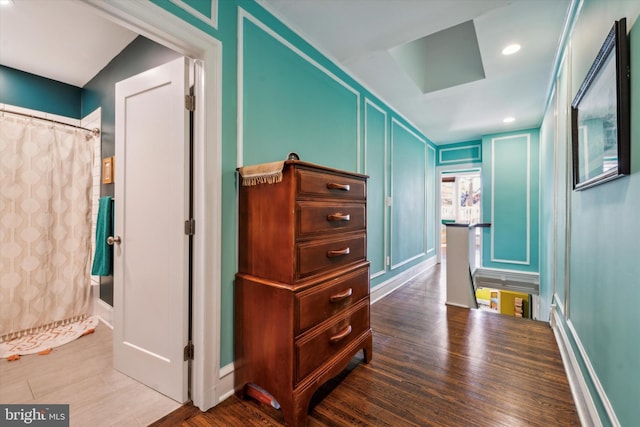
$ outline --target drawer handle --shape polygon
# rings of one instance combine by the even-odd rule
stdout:
[[[334,344],[342,340],[348,336],[352,331],[352,327],[353,326],[349,325],[348,326],[337,334],[329,338],[329,343]]]
[[[350,185],[346,184],[332,183],[327,183],[327,188],[329,189],[333,189],[345,191],[350,191]]]
[[[327,252],[327,257],[332,258],[341,256],[346,255],[350,253],[350,248],[348,247],[344,249],[335,250],[331,250]]]
[[[350,221],[350,214],[335,213],[327,216],[327,220],[331,222],[346,221]]]
[[[342,292],[330,296],[330,300],[333,304],[334,303],[341,301],[351,296],[353,292],[352,288],[350,288]]]

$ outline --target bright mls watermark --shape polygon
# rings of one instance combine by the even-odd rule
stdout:
[[[0,404],[0,427],[27,426],[50,427],[69,427],[69,404],[63,404],[35,405],[21,404]]]

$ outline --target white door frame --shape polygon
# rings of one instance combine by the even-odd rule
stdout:
[[[463,171],[478,170],[482,177],[482,164],[465,163],[467,164],[445,165],[436,167],[436,194],[437,196],[436,200],[437,204],[436,209],[436,222],[438,233],[436,237],[436,262],[441,263],[441,249],[442,247],[440,239],[441,221],[442,220],[441,215],[441,185],[443,173],[449,173],[457,171]],[[481,218],[482,214],[484,193],[484,182],[481,181],[482,189],[480,206]]]
[[[194,136],[194,217],[196,221],[196,232],[194,238],[193,277],[193,320],[192,339],[195,351],[191,375],[191,394],[194,405],[204,411],[214,406],[227,396],[226,387],[220,387],[220,362],[221,214],[221,101],[222,43],[150,2],[115,0],[107,3],[103,0],[84,0],[94,11],[109,19],[181,54],[196,60],[196,102]]]

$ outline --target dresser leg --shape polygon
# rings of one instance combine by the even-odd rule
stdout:
[[[308,419],[307,411],[307,407],[296,411],[293,407],[288,409],[282,408],[285,424],[286,426],[291,427],[305,427],[307,424],[307,417]]]
[[[371,361],[372,357],[372,335],[369,335],[364,344],[363,349],[364,358],[364,362],[368,364]]]
[[[307,424],[308,412],[310,400],[313,393],[311,390],[306,390],[300,394],[294,395],[291,401],[281,405],[281,409],[284,419],[285,425],[289,427],[305,427]]]

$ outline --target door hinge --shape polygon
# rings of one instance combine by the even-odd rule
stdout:
[[[184,361],[193,360],[194,360],[194,347],[193,343],[189,342],[184,348]]]
[[[189,111],[195,111],[195,95],[185,95],[185,108]]]
[[[185,234],[188,235],[195,235],[195,220],[192,218],[185,221]]]

